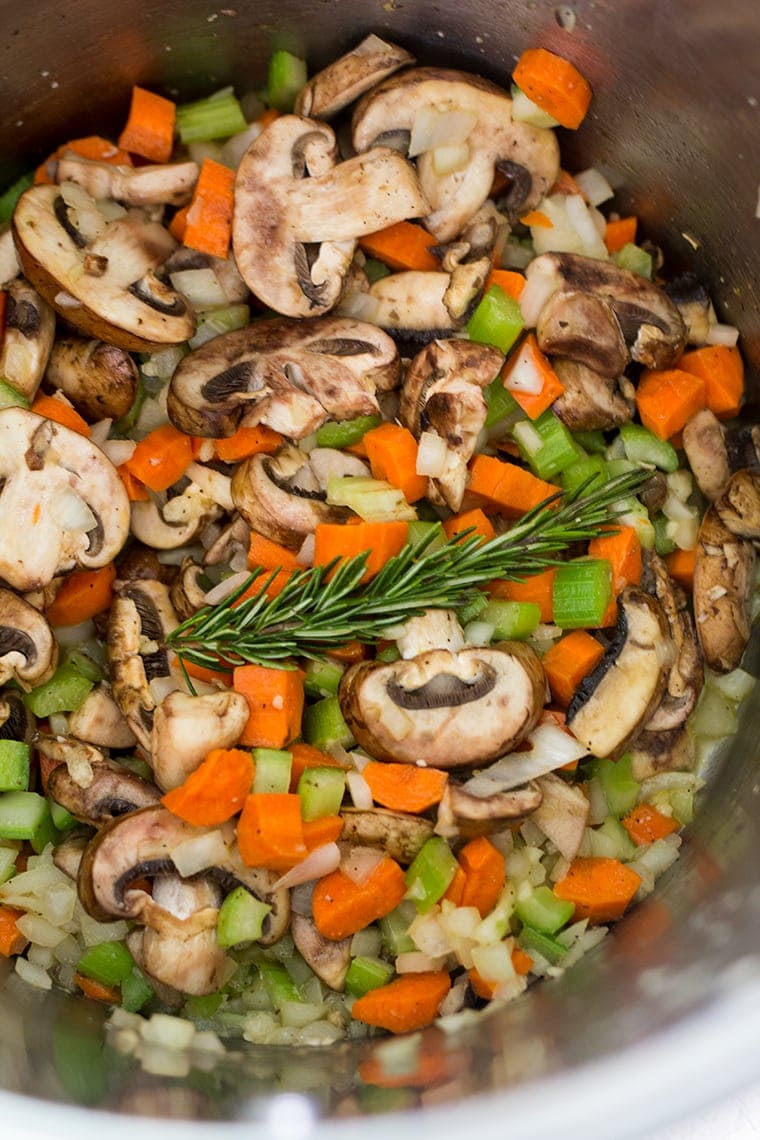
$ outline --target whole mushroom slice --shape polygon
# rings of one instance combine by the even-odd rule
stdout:
[[[45,617],[29,603],[11,591],[0,587],[0,686],[13,679],[23,690],[28,691],[42,684],[53,675],[58,661],[58,646]]]
[[[0,739],[33,742],[36,729],[36,719],[30,711],[26,708],[21,693],[12,688],[0,692]]]
[[[536,327],[537,340],[541,350],[551,356],[566,357],[605,377],[615,378],[622,373],[629,360],[628,349],[615,313],[607,299],[576,290],[555,292],[542,308]]]
[[[199,173],[199,166],[195,161],[129,167],[83,158],[72,153],[64,156],[57,161],[55,180],[59,183],[70,181],[84,188],[93,199],[110,199],[132,206],[165,205],[181,206],[189,202]]]
[[[206,525],[220,517],[224,510],[232,509],[232,502],[229,478],[200,464],[192,464],[185,474],[192,480],[177,494],[168,496],[163,493],[145,500],[131,503],[130,522],[130,532],[146,547],[156,550],[172,550],[189,545]],[[193,478],[191,468],[203,473],[200,477],[206,485],[202,486]],[[214,482],[222,485],[215,488]]]
[[[119,419],[131,409],[137,395],[139,374],[135,361],[124,349],[102,341],[76,337],[60,337],[56,341],[50,354],[45,375],[47,383],[63,392],[88,422],[96,422],[104,418]]]
[[[194,333],[194,320],[183,297],[163,284],[154,273],[175,247],[174,239],[161,225],[133,212],[106,222],[94,239],[77,227],[75,216],[56,185],[37,185],[24,192],[17,205],[12,224],[18,254],[26,278],[51,306],[82,333],[128,350],[148,352],[186,341]]]
[[[150,744],[151,762],[156,782],[163,791],[179,786],[198,767],[212,749],[232,747],[238,742],[248,719],[250,710],[245,697],[231,690],[225,690],[193,696],[178,690],[167,695],[154,712]]]
[[[645,278],[608,262],[578,254],[553,252],[543,254],[533,259],[526,269],[526,285],[520,300],[526,325],[539,325],[544,310],[557,293],[571,294],[579,307],[584,294],[607,304],[615,317],[632,360],[651,368],[667,368],[678,359],[686,343],[686,330],[678,309],[662,289]],[[596,321],[591,325],[587,338],[583,339],[580,320],[576,326],[583,348],[576,346],[572,353],[565,349],[560,354],[593,364]],[[617,368],[608,375],[618,375],[621,369]],[[552,334],[558,332],[553,323]]]
[[[487,407],[482,390],[498,375],[504,360],[503,354],[495,348],[458,339],[435,340],[414,357],[408,369],[401,389],[400,418],[418,440],[423,433],[433,433],[446,442],[446,463],[441,473],[428,479],[428,497],[456,512],[461,506],[468,478],[467,463],[474,453],[479,434],[485,423]]]
[[[674,659],[668,672],[665,690],[659,704],[644,727],[647,732],[658,733],[682,727],[695,707],[704,683],[704,667],[692,620],[686,606],[686,598],[682,590],[671,579],[664,563],[654,551],[643,551],[644,569],[641,585],[643,590],[657,598],[663,609],[675,650]]]
[[[498,790],[487,796],[470,793],[466,785],[449,780],[437,809],[436,833],[452,838],[468,839],[501,831],[532,814],[541,806],[542,792],[537,782],[533,781],[521,786],[504,791]]]
[[[723,525],[735,535],[755,542],[760,541],[760,471],[745,470],[736,471],[731,477],[721,495],[716,499],[714,507]]]
[[[430,209],[412,165],[398,153],[385,147],[339,164],[334,132],[324,122],[286,114],[275,120],[254,140],[238,166],[233,219],[233,248],[238,267],[249,288],[260,300],[282,314],[294,317],[319,316],[333,307],[340,296],[358,238],[402,220],[422,216]]]
[[[52,309],[28,282],[22,279],[15,279],[6,286],[5,332],[0,349],[0,377],[30,401],[34,398],[45,371],[54,341],[55,331],[55,317]]]
[[[353,49],[330,64],[310,79],[297,95],[294,110],[297,115],[329,119],[373,87],[401,68],[414,63],[416,59],[408,52],[399,46],[384,40],[374,34],[370,34]]]
[[[184,357],[171,379],[167,404],[170,419],[180,430],[209,437],[230,436],[238,427],[264,423],[293,439],[300,439],[316,430],[327,418],[342,420],[379,413],[375,392],[389,390],[398,384],[399,360],[394,340],[372,324],[348,318],[329,317],[306,320],[275,319],[255,322],[246,328],[218,336]]]
[[[359,153],[386,142],[400,144],[413,157],[418,156],[420,184],[432,207],[425,220],[426,227],[442,243],[457,237],[489,196],[497,168],[511,178],[511,188],[504,204],[514,219],[540,202],[559,174],[559,148],[553,132],[512,120],[512,99],[501,88],[471,73],[435,68],[415,68],[393,77],[362,98],[353,115],[353,143]],[[442,175],[436,171],[435,147],[443,145],[461,145],[466,151],[462,168]]]
[[[293,912],[291,919],[291,932],[296,948],[313,971],[324,983],[332,989],[339,992],[343,991],[347,972],[351,962],[351,938],[334,941],[323,936],[318,930],[313,919]]]
[[[614,379],[595,371],[587,365],[564,357],[554,357],[552,365],[564,388],[564,392],[554,402],[552,409],[559,419],[573,431],[607,430],[628,422],[632,419],[635,408],[631,385],[621,375]]]
[[[150,681],[158,677],[168,677],[170,673],[168,654],[164,646],[165,637],[178,625],[166,585],[145,578],[117,584],[115,596],[110,609],[107,646],[113,697],[145,753],[150,753],[152,724],[156,703],[151,692]]]
[[[122,481],[103,452],[79,433],[21,408],[11,407],[0,410],[0,532],[4,537],[0,553],[0,577],[20,592],[35,591],[48,585],[55,576],[77,567],[95,569],[112,561],[124,545],[128,533],[129,503]]]
[[[81,822],[98,827],[129,812],[158,803],[160,799],[160,792],[155,786],[123,766],[107,759],[92,764],[92,780],[85,788],[74,779],[65,763],[59,764],[49,775],[47,787],[48,795]],[[48,755],[48,747],[42,739],[39,746],[44,755]]]
[[[343,807],[340,812],[343,823],[340,842],[353,846],[362,846],[378,848],[403,865],[411,863],[427,840],[434,834],[433,822],[422,817],[381,808],[359,809]]]
[[[87,695],[82,703],[68,718],[68,729],[71,736],[97,746],[119,750],[135,747],[136,739],[123,714],[114,701],[110,687],[106,682],[102,682]]]
[[[170,598],[175,611],[181,622],[190,617],[206,604],[205,600],[206,588],[203,582],[204,569],[190,558],[184,558],[179,571],[170,586]]]
[[[597,757],[616,759],[651,717],[663,694],[675,653],[666,618],[658,600],[636,588],[626,588],[618,599],[618,619],[614,637],[601,661],[583,681],[568,707],[567,726],[578,741]]]
[[[540,660],[530,647],[521,642],[502,642],[487,648],[467,648],[455,653],[440,649],[392,663],[364,662],[351,667],[342,677],[338,694],[343,715],[361,747],[378,759],[412,764],[422,762],[441,769],[469,768],[505,754],[528,735],[537,722],[545,700],[546,682]]]
[[[756,557],[752,542],[733,533],[723,522],[715,507],[711,505],[706,512],[700,525],[695,556],[693,599],[696,631],[706,665],[715,672],[726,673],[737,667],[748,642],[751,627],[750,604]]]
[[[7,227],[0,235],[0,288],[7,289],[8,285],[22,272],[11,230]]]

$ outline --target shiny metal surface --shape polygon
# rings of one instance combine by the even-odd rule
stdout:
[[[224,1134],[261,1129],[272,1135],[343,1134],[396,1130],[452,1136],[473,1124],[485,1135],[541,1136],[555,1134],[632,1135],[760,1072],[760,697],[756,692],[739,733],[713,772],[697,822],[689,828],[683,856],[653,897],[621,923],[615,935],[573,970],[456,1035],[426,1033],[417,1060],[392,1089],[371,1084],[376,1046],[367,1043],[304,1054],[251,1048],[176,1076],[150,1075],[101,1041],[102,1011],[80,1000],[28,990],[11,977],[0,988],[0,1088],[0,1113],[32,1133],[74,1128],[83,1136],[124,1132],[129,1122],[99,1112],[229,1122]],[[505,83],[521,48],[539,43],[574,59],[596,92],[591,116],[577,136],[566,140],[569,166],[599,163],[639,216],[647,235],[665,244],[674,264],[694,268],[709,282],[722,320],[740,325],[754,393],[760,371],[760,222],[754,218],[760,177],[760,6],[748,0],[576,0],[573,33],[559,27],[555,3],[475,0],[470,3],[354,0],[261,0],[224,9],[196,0],[101,0],[0,2],[3,117],[0,126],[0,183],[4,184],[66,137],[87,134],[121,121],[132,81],[189,98],[231,81],[241,92],[260,85],[271,49],[285,45],[320,66],[371,29],[395,38],[427,60],[460,63]],[[278,1105],[301,1105],[288,1127],[276,1126]],[[44,1101],[89,1106],[87,1115],[45,1108]],[[306,1094],[307,1101],[278,1099],[288,1092]],[[423,1107],[423,1114],[377,1117]]]

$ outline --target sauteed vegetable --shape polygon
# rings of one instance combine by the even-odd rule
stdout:
[[[735,730],[738,705],[754,683],[740,665],[749,636],[760,509],[757,430],[735,424],[744,393],[737,330],[718,323],[705,288],[693,277],[669,278],[661,251],[639,236],[637,218],[619,216],[603,172],[562,170],[554,127],[580,128],[592,91],[572,64],[538,47],[521,55],[510,93],[470,73],[420,66],[404,49],[373,36],[315,76],[285,51],[273,56],[266,103],[221,92],[188,107],[136,87],[121,137],[72,139],[1,198],[9,226],[0,238],[4,330],[0,351],[0,950],[31,985],[71,989],[149,1017],[166,1010],[252,1041],[324,1043],[380,1029],[399,1033],[521,994],[532,980],[562,971],[593,947],[676,859],[709,748]]]

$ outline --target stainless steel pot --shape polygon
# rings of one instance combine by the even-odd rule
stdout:
[[[188,1128],[187,1120],[229,1122],[213,1133],[231,1137],[258,1132],[285,1138],[410,1132],[440,1137],[463,1132],[538,1138],[553,1134],[636,1135],[760,1075],[760,698],[714,772],[697,821],[688,829],[684,855],[653,896],[620,924],[614,936],[560,980],[537,987],[524,998],[451,1037],[434,1030],[425,1034],[416,1060],[386,1058],[398,1087],[382,1089],[368,1081],[378,1058],[369,1044],[304,1053],[253,1048],[186,1073],[145,1073],[127,1057],[102,1046],[102,1012],[87,1002],[27,989],[11,976],[0,986],[0,1116],[4,1134],[42,1136],[68,1129],[81,1137],[132,1134],[134,1114],[161,1119],[139,1123],[149,1138]],[[595,89],[594,108],[579,134],[566,140],[569,165],[602,164],[649,236],[667,246],[672,265],[694,268],[710,285],[722,320],[740,325],[745,356],[756,383],[760,371],[760,223],[755,218],[759,172],[760,7],[749,0],[581,0],[558,6],[551,0],[473,0],[468,4],[414,0],[264,0],[221,9],[204,0],[81,0],[64,6],[59,0],[1,1],[3,115],[0,124],[0,184],[4,185],[64,138],[106,129],[122,120],[129,86],[135,81],[189,99],[230,81],[242,92],[260,84],[270,51],[284,45],[319,67],[372,29],[398,40],[428,60],[459,63],[505,83],[518,52],[537,43],[573,58]]]

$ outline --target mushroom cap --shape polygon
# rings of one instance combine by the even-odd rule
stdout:
[[[56,575],[80,566],[87,569],[102,567],[113,560],[126,541],[129,523],[129,502],[119,475],[104,453],[81,434],[27,410],[11,407],[0,410],[0,530],[4,538],[0,554],[0,576],[19,591],[33,591],[48,585]]]
[[[441,648],[393,663],[363,662],[350,668],[342,677],[338,694],[342,712],[360,746],[378,759],[406,763],[423,762],[441,769],[473,767],[508,752],[534,728],[545,700],[546,682],[540,659],[529,646],[519,642],[503,642],[491,647],[463,649],[455,654]]]
[[[111,199],[133,206],[144,206],[158,204],[180,206],[190,201],[199,172],[198,163],[191,161],[130,167],[88,159],[71,153],[57,160],[55,179],[58,184],[69,181],[83,187],[93,199]]]
[[[83,333],[131,351],[150,351],[186,341],[194,332],[194,320],[183,297],[159,282],[153,273],[174,249],[174,239],[162,226],[131,213],[107,223],[99,236],[88,242],[73,223],[57,185],[37,185],[24,192],[17,205],[12,222],[14,238],[24,274],[41,296],[69,322]]]
[[[354,846],[376,847],[401,864],[411,863],[427,840],[434,835],[433,823],[421,816],[392,811],[384,808],[359,809],[343,807],[340,814],[343,820],[341,842]]]
[[[48,795],[81,822],[97,827],[137,809],[160,802],[160,792],[156,787],[122,765],[106,759],[92,763],[92,781],[85,787],[74,779],[65,762],[57,765],[49,775],[47,787]],[[41,738],[38,746],[43,754],[47,755],[45,739]]]
[[[294,110],[297,115],[329,119],[360,96],[400,68],[415,62],[414,56],[399,46],[383,40],[375,34],[370,34],[349,52],[338,58],[310,79],[297,95]]]
[[[716,499],[714,506],[724,526],[734,534],[756,542],[760,540],[760,472],[744,469],[734,473],[719,498]]]
[[[135,747],[136,739],[125,718],[113,699],[110,687],[106,682],[100,682],[85,698],[81,705],[70,714],[68,728],[70,734],[78,739],[106,748],[122,749]]]
[[[490,258],[483,258],[457,266],[450,272],[409,270],[390,274],[370,284],[361,282],[361,289],[345,297],[337,309],[347,314],[354,313],[391,332],[396,340],[408,337],[418,347],[440,336],[444,337],[464,325],[482,291],[492,265]]]
[[[542,796],[542,802],[531,817],[557,848],[565,859],[572,861],[578,853],[583,839],[590,812],[590,801],[580,788],[569,784],[556,774],[548,773],[538,779],[537,783]]]
[[[47,366],[46,381],[66,395],[84,418],[93,423],[104,418],[118,419],[126,414],[133,405],[137,393],[139,373],[135,361],[124,349],[101,341],[75,337],[59,337],[53,346]]]
[[[704,683],[704,666],[691,617],[686,608],[685,593],[672,581],[664,563],[654,551],[643,551],[644,571],[642,578],[642,588],[656,596],[663,609],[675,650],[673,662],[668,672],[665,691],[658,706],[645,726],[646,732],[657,733],[673,730],[683,725],[695,707]]]
[[[399,359],[394,341],[376,326],[349,318],[327,317],[308,320],[275,319],[255,322],[248,327],[216,337],[183,358],[171,379],[167,404],[170,419],[180,430],[209,437],[230,436],[238,427],[264,423],[297,440],[311,433],[328,418],[341,420],[379,413],[375,392],[390,390],[398,383]]]
[[[153,716],[156,705],[150,689],[150,679],[167,676],[170,672],[168,657],[163,645],[166,635],[179,624],[170,600],[168,589],[163,583],[148,579],[137,579],[117,584],[116,594],[110,607],[107,646],[113,697],[143,749],[150,752]]]
[[[154,904],[173,916],[174,922],[168,929],[165,923],[158,929],[148,926],[132,931],[128,937],[128,946],[143,970],[152,978],[185,994],[200,995],[217,992],[223,982],[227,956],[219,946],[216,934],[216,917],[221,900],[218,885],[204,876],[185,881],[175,875],[157,875],[153,881],[152,896]],[[204,924],[197,929],[197,915],[205,916]],[[190,924],[191,930],[177,929],[178,924]]]
[[[351,962],[351,937],[335,941],[322,936],[312,919],[303,915],[292,913],[290,929],[296,948],[313,971],[324,983],[332,989],[339,992],[343,991],[346,975]]]
[[[26,601],[9,590],[0,587],[0,686],[13,679],[26,691],[41,685],[53,675],[58,658],[58,646],[45,617]]]
[[[619,391],[615,380],[594,370],[587,365],[560,356],[552,360],[552,365],[564,388],[564,392],[553,403],[552,410],[567,427],[574,431],[607,430],[632,420],[635,403]]]
[[[684,426],[682,438],[684,450],[692,473],[702,493],[708,500],[713,501],[721,494],[730,476],[729,460],[724,428],[711,410],[705,408],[696,413]]]
[[[682,726],[668,730],[656,731],[643,730],[636,738],[629,750],[631,758],[631,772],[633,779],[640,782],[661,772],[670,771],[692,771],[695,765],[696,753],[695,739],[686,727]]]
[[[154,712],[150,746],[154,776],[160,788],[166,790],[179,786],[201,763],[212,749],[231,747],[238,742],[250,714],[248,703],[242,694],[226,689],[215,692],[192,696],[179,690],[168,694]]]
[[[695,556],[693,602],[697,635],[707,667],[719,673],[729,672],[738,666],[749,639],[750,629],[750,603],[756,556],[752,543],[728,530],[713,504],[706,512],[700,525]]]
[[[0,346],[0,376],[26,398],[33,399],[45,371],[54,342],[55,332],[55,317],[52,309],[26,280],[18,279],[9,283],[5,288],[7,298],[6,305],[4,337]]]
[[[540,349],[548,355],[566,357],[606,377],[618,377],[628,363],[628,349],[612,307],[604,298],[577,290],[556,292],[547,302],[541,311],[536,327],[536,336]]]

